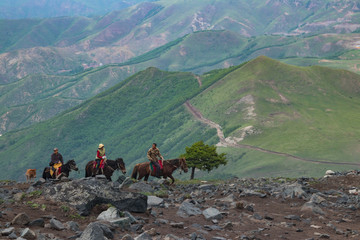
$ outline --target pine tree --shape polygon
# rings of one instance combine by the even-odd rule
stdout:
[[[218,154],[216,151],[216,146],[204,144],[203,141],[195,142],[191,147],[186,147],[186,152],[179,157],[185,157],[187,162],[187,166],[192,168],[190,180],[194,178],[195,169],[205,170],[209,172],[213,169],[219,167],[219,165],[226,165],[227,161],[224,153]]]

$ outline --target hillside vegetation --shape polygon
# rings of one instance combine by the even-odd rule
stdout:
[[[216,68],[222,68],[240,64],[259,55],[265,55],[298,65],[320,64],[327,66],[346,68],[356,72],[360,70],[360,65],[357,60],[358,55],[352,46],[359,34],[339,35],[332,35],[326,34],[308,37],[263,36],[247,38],[230,31],[203,31],[187,35],[140,56],[131,59],[125,63],[111,64],[95,68],[91,68],[76,74],[71,69],[84,55],[72,55],[69,50],[64,57],[58,58],[54,48],[51,61],[46,61],[49,53],[46,48],[39,48],[18,52],[24,54],[20,56],[16,54],[3,54],[4,59],[26,59],[26,61],[16,62],[12,65],[4,60],[3,68],[2,81],[14,81],[0,86],[0,133],[28,126],[37,122],[46,120],[69,108],[77,105],[82,102],[111,87],[137,72],[152,66],[169,71],[190,71],[198,75]],[[23,77],[15,82],[17,74]],[[326,45],[326,48],[320,48],[319,45]],[[34,74],[41,71],[47,74]]]
[[[48,164],[51,151],[55,146],[59,148],[65,159],[75,159],[82,170],[86,162],[94,158],[97,146],[101,142],[105,144],[109,158],[124,157],[129,172],[135,163],[146,161],[146,153],[152,142],[157,142],[165,158],[175,158],[184,152],[185,146],[191,146],[194,142],[202,140],[209,144],[215,144],[219,142],[216,130],[198,121],[183,104],[188,101],[200,111],[203,116],[220,125],[225,135],[229,140],[310,159],[338,162],[356,162],[359,157],[359,135],[360,111],[359,107],[360,79],[359,75],[343,70],[336,70],[320,67],[298,67],[289,65],[264,57],[260,57],[245,64],[221,70],[216,70],[197,76],[190,73],[161,71],[155,68],[149,68],[136,74],[106,91],[61,114],[54,118],[27,128],[6,134],[0,138],[0,164],[8,166],[6,171],[0,178],[22,179],[26,168],[36,168],[40,170]],[[218,147],[219,151],[228,153],[229,163],[204,177],[224,178],[232,176],[287,175],[298,176],[307,173],[313,176],[323,174],[323,168],[342,169],[354,166],[309,163],[274,154],[233,147]]]

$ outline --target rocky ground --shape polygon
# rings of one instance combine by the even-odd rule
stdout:
[[[55,182],[46,182],[42,179],[32,184],[4,181],[0,182],[0,239],[37,239],[41,240],[54,239],[100,240],[105,239],[190,239],[194,240],[201,239],[217,240],[230,239],[360,239],[360,200],[357,189],[360,188],[360,174],[356,171],[342,173],[329,173],[326,177],[318,179],[308,178],[295,179],[275,178],[247,179],[233,179],[226,181],[202,182],[198,181],[188,182],[180,182],[170,185],[164,180],[155,180],[149,183],[135,182],[127,178],[112,182],[99,178],[88,178]]]

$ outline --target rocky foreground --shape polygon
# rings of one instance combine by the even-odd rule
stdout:
[[[233,179],[226,181],[168,184],[165,180],[153,181],[149,183],[135,182],[128,178],[120,177],[116,182],[109,182],[101,177],[57,182],[46,182],[42,179],[32,184],[4,181],[0,182],[0,239],[36,239],[40,240],[55,239],[97,240],[108,239],[140,240],[153,239],[189,239],[194,240],[207,239],[211,240],[236,239],[360,239],[360,199],[358,193],[360,186],[360,176],[358,171],[343,173],[328,172],[327,176],[319,179],[307,178],[293,179],[277,178],[245,179]]]

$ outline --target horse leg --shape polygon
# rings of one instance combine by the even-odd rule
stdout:
[[[171,173],[169,176],[171,178],[172,182],[171,184],[173,184],[175,181],[174,177],[173,177]]]
[[[147,182],[149,177],[149,174],[146,174],[144,180],[145,181]]]

